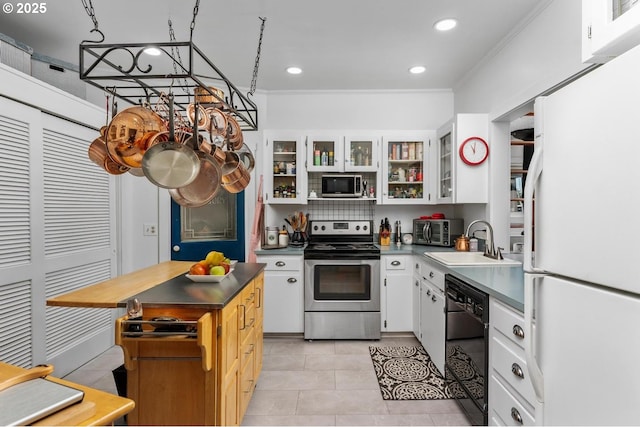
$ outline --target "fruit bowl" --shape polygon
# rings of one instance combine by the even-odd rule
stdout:
[[[220,282],[226,278],[232,273],[234,269],[232,267],[227,274],[223,275],[196,275],[186,274],[185,276],[189,279],[194,282],[201,282],[216,283]]]

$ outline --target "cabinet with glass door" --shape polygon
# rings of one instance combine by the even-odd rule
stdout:
[[[382,143],[382,204],[423,204],[432,202],[430,173],[429,156],[431,141],[435,139],[435,131],[422,131],[383,136]]]
[[[264,201],[268,204],[306,204],[306,175],[304,165],[304,151],[303,146],[304,142],[302,137],[294,134],[290,135],[276,134],[267,136],[265,151],[264,182]]]
[[[306,136],[306,164],[308,172],[340,172],[344,171],[344,162],[343,151],[344,137],[336,133],[311,133]]]
[[[440,203],[451,203],[453,199],[453,134],[454,130],[451,127],[449,131],[442,135],[438,135],[437,151],[438,153],[437,159],[438,163],[437,168],[438,173],[437,180],[437,201]]]
[[[364,135],[346,134],[344,141],[344,172],[376,172],[379,168],[379,163],[378,156],[380,149],[379,142],[379,138],[371,135]]]

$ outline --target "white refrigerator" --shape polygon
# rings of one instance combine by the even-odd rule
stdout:
[[[537,425],[640,425],[640,47],[636,47],[553,93],[535,100],[536,145],[525,188],[525,348],[528,370],[536,392],[535,420]]]

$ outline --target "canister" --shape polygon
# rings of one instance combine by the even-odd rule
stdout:
[[[278,245],[281,247],[287,247],[289,243],[289,235],[287,231],[286,230],[285,226],[283,226],[282,230],[279,231],[278,241]]]
[[[277,246],[278,244],[278,235],[279,231],[277,226],[270,227],[272,226],[266,228],[266,244],[269,246]]]

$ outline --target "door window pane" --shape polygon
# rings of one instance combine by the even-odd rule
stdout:
[[[196,208],[191,208],[181,207],[181,242],[233,240],[237,239],[236,196],[235,194],[224,191],[220,191],[218,195],[210,202],[204,206]]]

